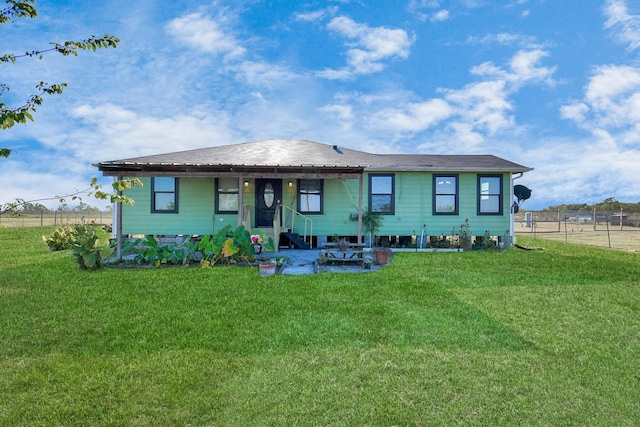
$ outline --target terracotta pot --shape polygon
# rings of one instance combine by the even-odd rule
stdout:
[[[260,276],[263,277],[271,276],[275,274],[276,270],[276,263],[270,262],[260,262],[259,265]]]
[[[373,252],[376,260],[376,263],[383,266],[388,264],[391,260],[393,252],[388,248],[375,248]]]

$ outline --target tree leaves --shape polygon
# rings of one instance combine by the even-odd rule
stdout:
[[[95,51],[101,48],[116,48],[120,42],[118,38],[107,33],[100,37],[92,35],[86,39],[61,42],[51,42],[52,47],[41,50],[31,50],[19,55],[8,53],[0,56],[0,63],[15,63],[17,59],[35,57],[41,60],[44,53],[57,52],[64,56],[77,56],[79,50],[90,50]],[[36,85],[38,93],[30,96],[24,105],[12,108],[1,102],[1,93],[10,90],[8,85],[0,83],[0,129],[8,129],[17,124],[25,124],[29,121],[34,121],[31,113],[36,111],[36,106],[42,104],[43,100],[42,95],[49,95],[60,94],[67,87],[67,83],[51,84],[41,82]],[[5,0],[10,6],[0,11],[0,25],[9,22],[16,18],[33,18],[37,17],[37,11],[33,5],[36,0]],[[0,157],[8,157],[10,150],[3,148]]]

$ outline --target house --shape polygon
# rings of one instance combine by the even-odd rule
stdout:
[[[319,247],[336,235],[361,243],[363,238],[362,213],[372,212],[384,216],[379,232],[384,244],[408,245],[427,237],[454,235],[467,218],[472,235],[513,236],[513,181],[532,169],[491,155],[435,155],[375,154],[304,140],[266,140],[104,162],[93,164],[105,175],[120,179],[137,176],[145,185],[125,191],[135,201],[135,205],[118,205],[114,211],[114,229],[117,236],[138,235],[199,235],[213,233],[229,224],[262,229],[282,244],[303,247]]]

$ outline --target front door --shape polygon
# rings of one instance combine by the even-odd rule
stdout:
[[[281,180],[271,179],[256,179],[256,227],[272,227],[275,214],[277,207],[281,204],[282,192],[282,184]]]

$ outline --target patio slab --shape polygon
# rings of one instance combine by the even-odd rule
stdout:
[[[318,263],[320,248],[307,250],[291,249],[282,249],[273,255],[276,257],[283,256],[287,258],[287,262],[280,274],[287,275],[312,274],[326,272],[349,272],[364,273],[379,270],[380,266],[373,263],[369,264],[369,269],[359,265],[327,264],[323,265]]]

